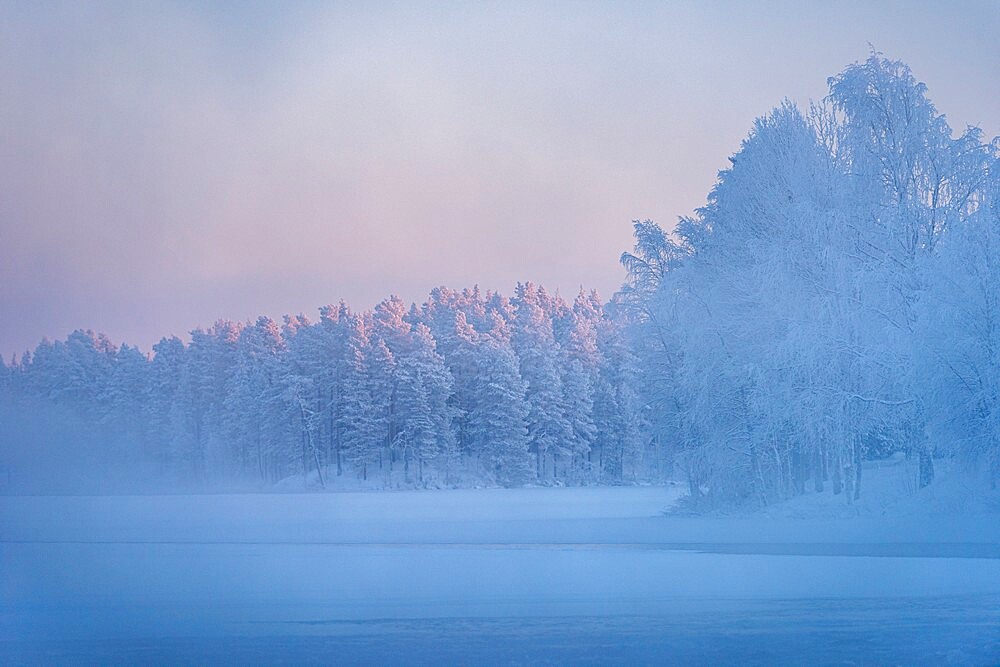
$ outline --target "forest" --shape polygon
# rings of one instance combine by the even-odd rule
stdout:
[[[803,109],[786,100],[755,124],[708,196],[706,205],[668,229],[651,221],[635,222],[635,248],[621,256],[626,281],[608,303],[583,289],[571,302],[530,282],[519,283],[511,296],[471,289],[436,288],[420,306],[392,297],[360,313],[342,303],[321,308],[317,322],[301,315],[244,322],[220,321],[187,339],[164,338],[148,353],[83,329],[0,364],[0,481],[10,489],[68,489],[217,488],[267,488],[293,480],[296,488],[336,488],[347,479],[366,488],[619,484],[683,479],[694,507],[761,506],[830,487],[849,502],[861,496],[863,462],[900,453],[918,462],[920,487],[934,482],[936,460],[952,460],[982,482],[996,485],[1000,470],[1000,145],[973,126],[954,132],[907,66],[876,53],[829,79],[829,96]]]
[[[691,503],[763,505],[830,486],[851,500],[863,494],[863,462],[900,452],[917,461],[920,488],[934,482],[935,460],[948,459],[995,489],[1000,469],[1000,142],[985,142],[978,127],[955,133],[906,65],[875,54],[829,79],[829,96],[804,110],[786,101],[756,123],[696,215],[681,219],[670,234],[652,222],[637,223],[635,250],[622,256],[629,279],[619,298],[638,315],[630,339],[641,373],[638,384],[653,434],[667,443],[688,484]]]
[[[89,331],[75,331],[64,341],[44,342],[4,371],[6,442],[34,448],[29,459],[62,470],[69,460],[114,487],[143,485],[120,477],[134,475],[192,486],[237,482],[260,487],[297,475],[310,486],[325,487],[345,475],[374,488],[540,483],[619,483],[647,478],[655,461],[642,434],[634,357],[625,343],[622,320],[611,316],[596,293],[580,292],[571,304],[531,283],[521,283],[511,300],[498,293],[437,288],[419,308],[392,296],[368,311],[354,313],[346,303],[321,308],[317,323],[303,316],[286,316],[281,324],[264,316],[252,322],[219,321],[209,328],[193,330],[188,344],[175,337],[161,339],[150,356]]]

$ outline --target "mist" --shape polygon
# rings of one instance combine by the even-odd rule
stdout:
[[[1000,154],[996,6],[840,3],[824,8],[793,5],[404,6],[180,2],[157,4],[6,4],[0,15],[0,268],[0,662],[7,664],[997,664],[1000,660]]]

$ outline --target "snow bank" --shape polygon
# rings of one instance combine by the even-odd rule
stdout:
[[[945,522],[946,517],[971,516],[1000,518],[1000,495],[1000,490],[990,488],[989,482],[981,472],[964,468],[954,461],[944,459],[935,461],[936,476],[934,482],[921,490],[918,486],[918,462],[914,459],[908,460],[900,455],[888,459],[864,462],[861,499],[855,501],[846,493],[834,494],[828,482],[823,492],[810,492],[763,509],[757,513],[768,517],[798,519],[823,519],[878,516],[893,517],[926,517]]]

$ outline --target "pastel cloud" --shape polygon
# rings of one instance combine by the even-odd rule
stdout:
[[[506,288],[523,278],[572,292],[582,283],[610,294],[622,278],[615,257],[630,245],[630,219],[651,217],[666,223],[698,206],[752,121],[786,96],[802,102],[824,95],[825,77],[867,54],[867,43],[908,62],[954,125],[980,124],[988,134],[1000,134],[999,10],[984,1],[955,11],[937,5],[842,3],[826,8],[781,2],[765,9],[721,3],[610,6],[444,5],[424,10],[302,3],[279,9],[269,3],[179,3],[171,5],[6,3],[0,11],[0,316],[0,354],[6,355],[78,327],[91,327],[144,345],[216,319],[307,310],[342,297],[363,307],[393,291],[414,300],[436,284]]]

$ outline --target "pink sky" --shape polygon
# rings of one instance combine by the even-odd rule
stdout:
[[[993,3],[710,3],[573,5],[451,4],[415,11],[403,5],[352,5],[219,3],[206,10],[193,1],[159,5],[13,2],[0,5],[0,355],[8,356],[82,326],[148,347],[160,337],[226,318],[305,311],[342,298],[364,308],[393,292],[417,301],[435,284],[510,289],[517,280],[533,280],[570,294],[583,284],[609,296],[623,278],[616,257],[630,246],[631,219],[651,218],[667,225],[698,206],[755,118],[787,97],[802,103],[825,94],[825,79],[868,54],[869,44],[908,63],[955,128],[978,124],[991,136],[1000,133],[1000,5]]]

